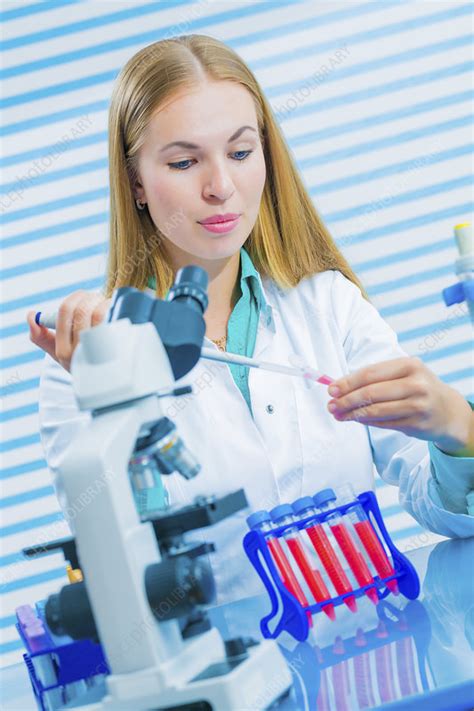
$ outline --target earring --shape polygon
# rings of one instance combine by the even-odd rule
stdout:
[[[142,211],[143,210],[145,209],[146,203],[141,203],[140,199],[138,198],[135,200],[137,208]]]

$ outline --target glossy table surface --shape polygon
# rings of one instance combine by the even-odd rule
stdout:
[[[315,615],[313,628],[306,642],[297,642],[285,632],[277,641],[292,670],[294,681],[290,694],[278,704],[278,710],[352,711],[363,708],[446,710],[450,711],[474,709],[474,539],[457,539],[414,550],[407,554],[420,576],[421,592],[418,601],[409,601],[401,596],[390,595],[376,607],[366,598],[358,598],[358,612],[354,615],[344,606],[337,607],[337,620],[333,623],[323,614]],[[266,593],[210,610],[211,618],[225,638],[241,636],[260,638],[259,621],[270,610]],[[36,708],[24,663],[0,669],[0,680],[2,691],[1,708],[5,711],[32,711]],[[256,690],[255,707],[264,691]],[[272,687],[270,677],[267,686]]]

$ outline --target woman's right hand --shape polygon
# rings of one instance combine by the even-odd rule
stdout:
[[[30,340],[36,345],[45,351],[70,373],[72,354],[79,342],[79,335],[80,331],[100,324],[104,319],[110,306],[112,299],[106,298],[101,294],[80,290],[69,295],[60,305],[57,316],[56,330],[51,330],[46,327],[37,325],[35,321],[35,311],[28,311],[27,316],[27,321],[30,328]]]

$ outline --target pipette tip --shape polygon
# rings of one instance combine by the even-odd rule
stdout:
[[[314,373],[310,372],[304,372],[303,377],[309,380],[318,382],[322,384],[327,385],[331,384],[333,381],[333,379],[326,375],[318,375]]]

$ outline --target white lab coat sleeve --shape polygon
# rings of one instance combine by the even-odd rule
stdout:
[[[369,426],[368,431],[375,466],[379,474],[386,482],[399,487],[399,502],[424,528],[449,537],[466,537],[474,535],[474,518],[466,513],[454,513],[443,506],[432,471],[428,442],[417,438],[408,436],[398,431]],[[349,372],[354,372],[368,365],[408,355],[400,346],[395,332],[385,321],[374,306],[363,297],[358,287],[338,271],[333,271],[332,292],[333,316],[342,340]],[[457,458],[449,457],[454,468],[458,465]]]
[[[40,438],[46,462],[53,478],[53,483],[61,508],[65,512],[67,508],[67,501],[58,476],[58,465],[65,451],[83,428],[90,421],[92,414],[88,411],[80,411],[73,389],[71,374],[66,370],[50,356],[46,354],[41,371],[39,389],[39,414]]]

